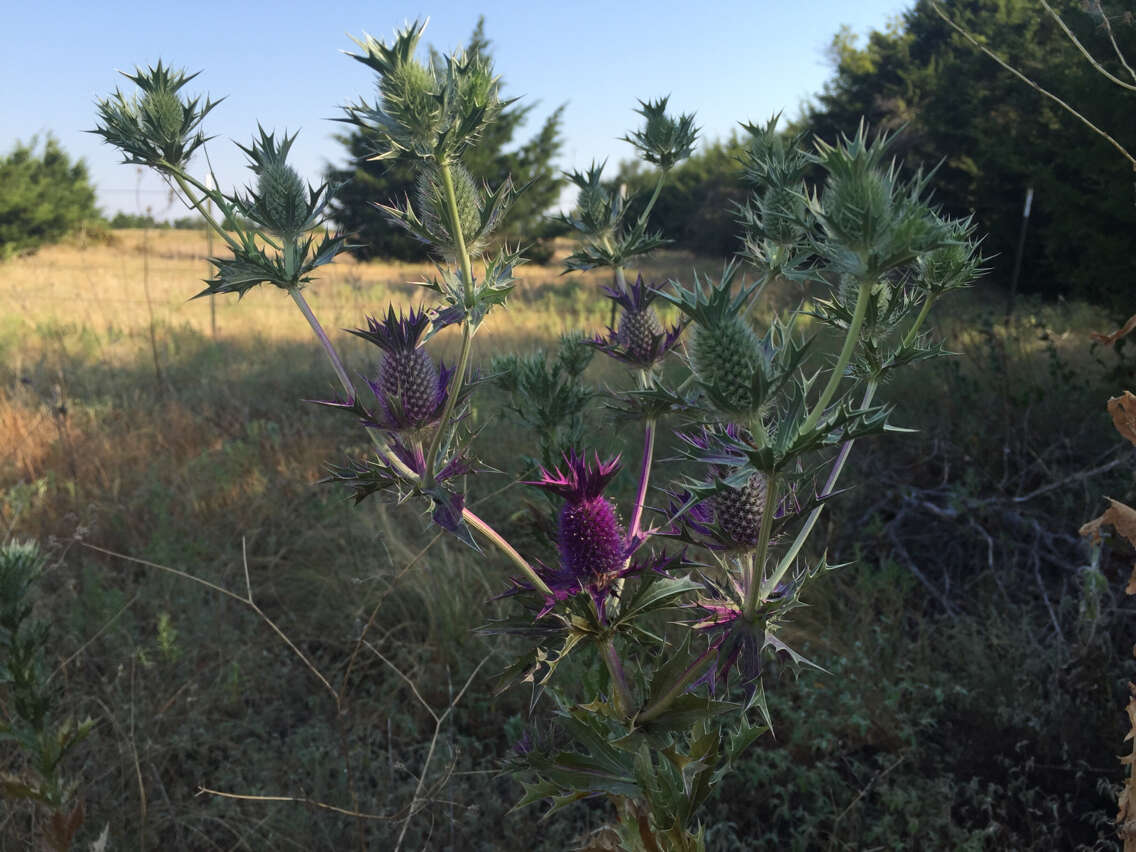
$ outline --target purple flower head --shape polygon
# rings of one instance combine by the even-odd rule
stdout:
[[[748,442],[745,435],[733,424],[718,429],[704,429],[698,434],[679,434],[680,438],[694,449],[693,457],[708,466],[708,477],[684,490],[672,494],[667,516],[676,520],[664,533],[715,550],[745,551],[754,547],[759,543],[761,523],[767,500],[767,480],[764,474],[747,466],[747,458],[740,450]],[[775,510],[774,519],[783,517],[789,510],[789,497],[781,500]]]
[[[372,317],[367,317],[368,329],[350,331],[382,349],[377,380],[366,379],[380,405],[381,412],[373,424],[385,430],[396,431],[421,428],[436,422],[443,412],[453,371],[442,365],[439,370],[420,344],[421,337],[430,322],[426,312],[411,310],[407,317],[400,312],[397,316],[391,306],[386,317],[381,323]]]
[[[659,292],[652,286],[646,284],[640,274],[635,283],[628,288],[627,292],[604,287],[605,294],[622,308],[617,329],[609,327],[607,337],[597,336],[589,343],[611,357],[629,364],[643,368],[648,368],[661,361],[677,342],[684,327],[683,323],[665,330],[652,304]]]
[[[585,581],[610,575],[621,568],[626,558],[624,534],[612,504],[601,492],[619,470],[620,461],[618,456],[602,462],[596,453],[593,465],[582,455],[578,455],[573,451],[565,456],[566,472],[556,468],[551,472],[541,468],[541,480],[531,483],[566,499],[559,517],[558,540],[562,571],[575,579]]]
[[[606,619],[606,604],[608,599],[614,596],[618,580],[650,571],[667,576],[667,570],[676,560],[682,562],[682,554],[667,555],[665,552],[641,561],[629,561],[626,555],[616,570],[600,575],[581,576],[571,568],[562,563],[557,567],[551,567],[539,562],[534,567],[553,595],[547,598],[536,618],[543,617],[558,604],[568,600],[583,592],[589,593],[601,620]],[[513,578],[513,587],[506,595],[531,590],[531,585]]]

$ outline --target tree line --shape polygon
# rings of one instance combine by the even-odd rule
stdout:
[[[877,132],[895,133],[894,153],[910,166],[936,170],[932,184],[936,198],[952,216],[973,214],[988,236],[982,249],[991,259],[992,282],[1007,285],[1013,273],[1027,192],[1033,189],[1030,219],[1021,259],[1021,290],[1049,297],[1073,297],[1119,307],[1131,307],[1132,246],[1136,225],[1136,184],[1131,166],[1109,144],[970,45],[935,12],[929,0],[922,0],[884,29],[871,32],[862,46],[847,27],[836,32],[830,50],[834,75],[789,130],[831,141],[855,130],[862,118]],[[958,0],[942,3],[947,14],[1039,84],[1055,92],[1131,150],[1136,142],[1136,122],[1131,121],[1134,94],[1109,82],[1086,61],[1054,19],[1033,0]],[[655,225],[678,236],[680,246],[696,251],[718,251],[733,238],[734,223],[722,215],[722,200],[737,201],[739,140],[734,138],[711,145],[680,168],[655,207]],[[1136,33],[1131,14],[1069,0],[1051,3],[1078,40],[1106,66],[1125,76],[1119,55],[1136,55]],[[634,192],[653,186],[653,175],[626,170],[623,176]],[[1111,15],[1106,30],[1099,14]]]
[[[1008,284],[1016,258],[1026,194],[1032,189],[1033,203],[1021,261],[1021,290],[1049,297],[1077,297],[1103,304],[1125,305],[1133,266],[1130,247],[1136,228],[1136,184],[1131,166],[1106,143],[977,50],[937,15],[929,0],[918,0],[913,7],[861,43],[847,27],[837,31],[830,46],[832,78],[787,130],[830,141],[854,131],[863,117],[874,131],[895,133],[894,153],[910,165],[935,170],[932,188],[948,214],[973,214],[989,235],[984,245],[995,283]],[[1133,93],[1110,83],[1094,70],[1036,0],[955,0],[943,4],[950,17],[1040,84],[1057,93],[1131,149],[1136,147],[1136,124],[1130,121]],[[34,247],[99,218],[84,163],[71,163],[55,139],[49,137],[38,155],[35,142],[19,145],[0,162],[0,257]],[[737,206],[745,201],[738,174],[743,141],[735,135],[709,143],[673,171],[652,213],[652,226],[674,237],[676,246],[709,255],[737,250]],[[512,105],[467,160],[472,175],[495,186],[507,173],[529,186],[498,232],[509,242],[521,234],[557,235],[556,226],[543,218],[557,200],[565,180],[555,163],[562,147],[561,106],[525,141],[516,139],[533,106]],[[333,208],[336,222],[352,235],[359,256],[423,260],[427,247],[386,220],[373,204],[417,194],[411,170],[401,161],[370,162],[374,142],[359,128],[336,137],[345,149],[344,164],[329,166],[325,177],[341,186]],[[1118,55],[1136,55],[1136,31],[1131,14],[1073,0],[1060,0],[1052,4],[1075,36],[1106,65],[1123,74]],[[629,163],[620,167],[613,180],[627,185],[633,212],[655,184],[653,173]],[[471,55],[489,56],[491,46],[481,19],[465,48]],[[529,249],[535,260],[548,255],[547,238]],[[122,213],[111,225],[138,224]]]

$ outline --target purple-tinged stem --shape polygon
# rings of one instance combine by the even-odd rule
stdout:
[[[303,314],[322,345],[343,388],[349,400],[355,400],[356,394],[354,386],[347,373],[342,361],[322,326],[311,309],[299,288],[293,288],[288,291]]]
[[[634,700],[624,672],[621,660],[611,638],[608,638],[600,642],[600,653],[608,670],[613,686],[613,696],[617,712],[624,718],[630,718],[633,712]]]
[[[644,434],[644,445],[639,477],[639,482],[628,532],[628,540],[633,542],[640,530],[640,526],[644,509],[653,457],[656,428],[656,419],[648,418],[645,423]]]
[[[308,304],[299,288],[293,288],[289,292],[319,340],[349,400],[356,400],[356,391],[334,346]],[[415,482],[419,480],[418,474],[410,468],[390,450],[389,446],[379,433],[373,429],[366,429],[382,458],[409,481]]]
[[[525,575],[528,580],[532,583],[535,590],[547,598],[553,598],[553,593],[547,585],[536,573],[532,567],[506,539],[485,521],[468,508],[463,508],[462,516],[466,523],[477,530],[504,553]]]

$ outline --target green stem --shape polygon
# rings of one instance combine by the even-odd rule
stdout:
[[[600,653],[611,678],[613,689],[613,698],[617,712],[624,718],[631,718],[635,702],[624,672],[621,660],[615,647],[613,639],[609,638],[599,641]]]
[[[429,487],[433,484],[437,460],[436,456],[442,437],[448,426],[457,400],[461,394],[469,367],[472,347],[473,331],[468,312],[474,306],[474,287],[471,260],[465,242],[450,166],[444,162],[438,165],[446,195],[446,199],[451,228],[463,277],[466,314],[462,321],[462,344],[457,367],[442,415],[432,436],[425,459],[426,468],[423,479],[424,487]]]
[[[443,433],[448,425],[457,400],[461,393],[469,366],[472,347],[473,329],[467,318],[462,324],[462,344],[457,367],[453,375],[444,408],[440,419],[431,438],[425,458],[426,468],[422,486],[428,488],[433,484],[436,465],[436,457]]]
[[[782,558],[773,574],[761,583],[760,599],[765,599],[772,594],[778,584],[790,568],[813,529],[824,507],[823,503],[813,509],[791,545]],[[849,439],[843,443],[833,467],[819,496],[822,499],[832,494],[854,443],[854,439]],[[878,386],[877,380],[873,379],[868,382],[860,407],[865,408],[870,405]]]
[[[901,341],[901,348],[905,349],[910,346],[927,317],[936,298],[935,293],[927,297],[922,306],[921,310],[912,326]]]
[[[658,717],[700,677],[708,664],[714,660],[719,650],[717,644],[712,644],[706,651],[690,664],[677,681],[668,688],[636,716],[635,721],[639,723],[646,723]]]
[[[465,242],[452,176],[449,165],[444,162],[439,165],[439,169],[446,194],[448,212],[451,222],[451,230],[455,240],[455,245],[464,280],[465,305],[467,309],[473,307],[474,289],[471,260]]]
[[[852,319],[849,325],[840,354],[827,383],[815,405],[799,432],[806,433],[814,427],[831,401],[839,386],[857,345],[861,328],[866,315],[873,284],[869,282],[861,282],[860,288]]]
[[[743,618],[752,619],[758,603],[762,596],[760,592],[764,584],[757,581],[758,574],[764,575],[765,566],[773,521],[777,504],[780,481],[777,474],[773,473],[769,475],[766,487],[766,498],[762,516],[757,547],[753,555],[750,567],[751,574],[745,590],[745,599],[743,605]]]
[[[553,598],[553,593],[547,585],[536,573],[532,567],[506,539],[491,526],[468,508],[463,508],[462,515],[467,524],[478,531],[497,547],[521,570],[537,592],[548,598]]]
[[[221,236],[233,251],[240,252],[243,248],[217,221],[190,189],[189,181],[198,187],[223,210],[228,211],[228,207],[219,200],[216,193],[203,186],[190,176],[171,167],[169,173],[173,178],[181,191],[191,204],[192,208],[198,211],[213,230]]]
[[[638,223],[640,226],[644,226],[659,196],[666,179],[667,172],[660,168],[658,178],[653,193],[639,218]]]

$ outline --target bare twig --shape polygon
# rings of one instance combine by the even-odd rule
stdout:
[[[397,583],[431,548],[444,535],[440,530],[418,553],[413,556],[394,578],[387,589],[380,597],[376,603],[354,646],[342,679],[339,692],[341,699],[345,702],[348,694],[350,677],[352,673],[358,653],[362,646],[383,604]]]
[[[837,828],[844,817],[858,804],[877,782],[886,776],[906,760],[907,754],[903,753],[887,767],[878,773],[859,791],[857,795],[841,813],[834,820],[828,849],[832,849],[836,841]]]
[[[1136,82],[1136,72],[1128,62],[1116,41],[1115,36],[1108,15],[1105,13],[1099,0],[1094,0],[1094,5],[1102,21],[1102,25],[1106,32],[1119,61]]]
[[[129,740],[134,767],[139,790],[139,832],[138,836],[139,852],[144,852],[145,830],[147,811],[147,799],[136,742],[134,720],[134,700],[135,668],[136,658],[132,655],[130,670],[130,699]]]
[[[125,611],[131,607],[140,595],[139,590],[85,642],[73,653],[57,666],[45,681],[45,685],[50,683],[55,676],[79,656],[113,624]]]
[[[435,722],[434,730],[411,801],[407,807],[398,838],[393,851],[401,849],[411,818],[421,810],[421,806],[427,799],[423,794],[429,769],[444,722],[456,707],[480,670],[492,655],[485,656],[477,665],[457,694],[450,701],[446,709],[440,714],[423,698],[413,680],[369,642],[364,639],[363,643],[409,687],[416,698]]]
[[[1112,136],[1091,121],[1062,98],[1042,87],[978,41],[976,37],[949,17],[938,3],[932,0],[931,6],[942,19],[972,45],[987,55],[1005,69],[1039,93],[1052,100],[1084,124],[1092,131],[1106,140],[1136,169],[1136,157]]]
[[[400,814],[390,815],[370,814],[340,807],[307,797],[297,796],[253,795],[232,793],[199,786],[195,795],[209,795],[223,798],[246,801],[267,802],[284,802],[308,805],[320,809],[356,818],[369,820],[394,821],[401,818]]]
[[[332,695],[338,708],[340,701],[339,695],[327,679],[271,618],[253,601],[248,573],[247,556],[244,552],[244,541],[242,538],[242,551],[248,596],[244,596],[199,577],[178,569],[119,553],[85,542],[79,542],[85,547],[112,557],[160,570],[197,583],[246,605],[256,613],[285,643]]]
[[[1097,71],[1108,80],[1121,87],[1130,91],[1136,91],[1136,85],[1130,84],[1114,75],[1101,65],[1091,53],[1085,48],[1058,13],[1044,0],[1037,0],[1055,21],[1066,36],[1093,67]],[[1112,35],[1111,26],[1107,24],[1107,19],[1098,3],[1097,6],[1106,24],[1113,46],[1128,72],[1132,74],[1132,69],[1128,66]]]

